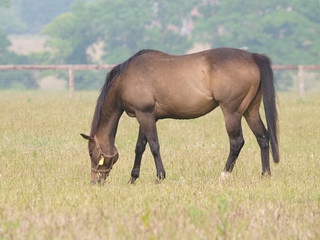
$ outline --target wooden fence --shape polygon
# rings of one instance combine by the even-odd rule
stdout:
[[[76,70],[108,70],[112,69],[115,65],[0,65],[0,70],[64,70],[68,71],[69,75],[69,94],[70,98],[72,98],[74,94],[74,76],[73,71]]]
[[[320,65],[305,65],[291,66],[279,65],[275,65],[271,67],[274,69],[272,70],[298,70],[299,84],[299,89],[300,97],[303,101],[305,97],[304,77],[303,70],[320,70]]]
[[[73,70],[108,70],[112,69],[115,65],[0,65],[0,70],[64,70],[68,71],[69,75],[69,95],[71,99],[74,94],[74,77]],[[320,65],[305,65],[293,66],[275,65],[271,67],[275,70],[298,70],[299,82],[299,88],[300,96],[303,100],[305,96],[304,89],[304,81],[303,70],[320,70]]]

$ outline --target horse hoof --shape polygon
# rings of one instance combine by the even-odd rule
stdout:
[[[229,178],[230,176],[230,172],[223,171],[220,176],[219,180],[222,181],[223,181]]]
[[[128,184],[134,184],[137,178],[133,177],[132,176],[128,182]]]
[[[155,184],[160,184],[162,180],[163,179],[158,178],[155,180]]]
[[[267,172],[262,172],[261,177],[261,179],[270,178],[271,176],[271,172],[269,171]]]

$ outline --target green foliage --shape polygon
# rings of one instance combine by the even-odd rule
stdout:
[[[54,51],[54,55],[57,63],[63,63],[74,64],[72,63],[84,64],[89,62],[86,52],[87,47],[94,43],[94,39],[91,30],[90,22],[82,18],[80,14],[69,13],[65,13],[56,18],[51,24],[50,23],[42,33],[47,34],[51,37],[47,43]],[[78,25],[78,19],[83,19],[82,23]]]
[[[11,0],[0,0],[0,7],[9,7],[10,5]]]
[[[0,23],[1,21],[0,29],[4,30],[8,33],[37,33],[43,29],[43,27],[53,20],[53,18],[60,14],[68,11],[70,6],[75,0],[41,0],[43,1],[35,0],[1,0],[0,5]]]
[[[103,41],[105,54],[102,59],[108,63],[117,63],[125,60],[140,49],[151,48],[157,49],[173,53],[184,53],[191,45],[188,37],[181,32],[185,19],[187,19],[193,6],[192,2],[187,4],[182,4],[182,1],[173,3],[165,1],[154,2],[146,0],[138,1],[123,1],[100,0],[87,3],[80,1],[76,2],[71,8],[71,12],[58,17],[51,23],[46,28],[43,33],[53,38],[48,43],[55,51],[55,57],[63,62],[74,63],[88,63],[89,61],[86,51],[93,43]]]
[[[22,33],[28,31],[27,24],[20,19],[19,19],[17,11],[12,5],[9,9],[9,7],[0,6],[0,30],[2,30],[9,34],[14,33]]]
[[[38,88],[38,85],[32,72],[28,71],[0,71],[0,89],[16,89],[23,90],[30,89],[34,89]]]
[[[75,84],[74,88],[77,90],[95,90],[99,89],[103,86],[104,82],[107,72],[105,71],[75,71],[74,74],[74,78]],[[64,77],[67,78],[67,77],[68,76]]]
[[[197,21],[195,30],[193,34],[195,41],[201,41],[209,44],[213,47],[224,46],[239,48],[244,48],[254,52],[263,52],[269,55],[276,64],[320,64],[320,36],[319,27],[320,17],[319,4],[317,0],[311,0],[306,2],[285,0],[279,1],[268,1],[263,3],[256,1],[241,1],[227,0],[216,3],[209,2],[200,7],[200,11],[204,16]],[[212,31],[208,32],[209,28]]]
[[[6,33],[2,30],[0,28],[0,64],[5,59],[8,52],[7,48],[11,45],[11,43],[7,37]],[[6,9],[9,6],[10,0],[0,0],[0,7],[5,7],[2,9]]]
[[[11,44],[6,35],[3,31],[0,30],[0,62],[3,55],[4,57],[4,54],[6,54],[8,50],[7,49]]]
[[[55,17],[60,14],[69,10],[69,6],[74,1],[66,0],[40,0],[42,1],[36,0],[13,0],[17,10],[17,14],[20,20],[26,24],[29,32],[38,32]]]
[[[11,44],[5,35],[1,35],[1,30],[0,33],[0,64],[4,65],[9,64],[25,64],[40,63],[45,64],[50,62],[50,55],[48,52],[38,53],[34,53],[27,56],[18,55],[13,52],[8,50],[7,47]],[[22,71],[0,71],[0,89],[34,89],[38,88],[38,84],[35,76],[36,72],[28,71]]]
[[[104,53],[103,60],[107,63],[117,63],[123,61],[140,49],[147,48],[157,49],[175,54],[181,54],[185,52],[196,42],[208,43],[213,47],[224,46],[247,49],[254,52],[262,52],[270,55],[275,64],[318,64],[320,60],[320,36],[318,24],[320,20],[319,3],[315,0],[306,2],[286,0],[261,2],[253,1],[236,1],[232,0],[220,1],[206,1],[202,2],[194,1],[179,1],[169,2],[164,0],[155,2],[146,0],[138,1],[125,1],[98,0],[94,1],[77,1],[73,6],[70,12],[57,18],[47,26],[44,32],[52,38],[48,43],[55,51],[58,61],[74,63],[86,63],[91,62],[85,51],[94,43],[104,42]],[[192,31],[185,26],[192,21],[195,27]],[[198,9],[200,15],[190,15],[193,9]]]

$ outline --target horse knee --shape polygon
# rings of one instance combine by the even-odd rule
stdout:
[[[138,143],[136,146],[135,153],[138,154],[142,154],[145,150],[146,144],[145,140],[144,142]]]
[[[151,151],[153,155],[154,156],[155,156],[159,155],[160,149],[159,143],[158,145],[156,142],[149,142],[149,144]]]
[[[266,135],[265,135],[261,137],[257,137],[257,141],[261,149],[268,149],[269,147],[269,137],[267,133]]]
[[[239,137],[230,141],[230,149],[231,151],[236,153],[238,154],[242,148],[245,142],[243,138],[244,137]]]

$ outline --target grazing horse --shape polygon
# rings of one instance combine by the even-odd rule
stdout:
[[[140,125],[138,139],[136,144],[134,165],[131,174],[131,184],[139,177],[142,156],[148,141],[155,162],[158,180],[164,179],[166,175],[160,153],[156,124],[157,120],[166,118],[181,119],[191,119],[203,116],[219,106],[223,113],[230,144],[230,152],[222,176],[232,171],[240,151],[244,143],[240,119],[244,116],[250,128],[254,134],[261,149],[262,175],[271,174],[269,163],[269,141],[271,145],[274,163],[279,163],[278,135],[277,131],[278,123],[273,73],[270,60],[267,56],[231,48],[219,48],[192,54],[175,56],[154,50],[141,50],[126,61],[114,67],[107,75],[104,85],[98,98],[92,123],[90,136],[84,134],[80,135],[88,140],[88,147],[91,160],[91,176],[92,182],[104,182],[119,157],[115,143],[115,139],[119,120],[124,111],[131,117],[136,117]],[[259,110],[262,98],[263,100],[268,130],[266,129],[260,116]]]

